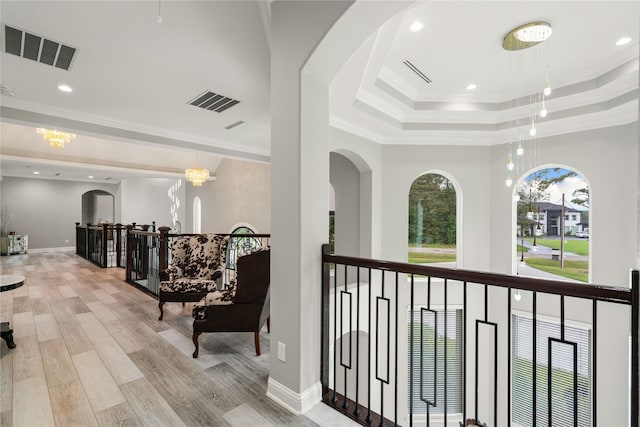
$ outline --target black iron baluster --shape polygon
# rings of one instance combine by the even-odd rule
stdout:
[[[512,385],[511,370],[512,359],[511,354],[511,321],[512,313],[511,300],[512,296],[511,294],[512,290],[509,286],[508,293],[507,328],[507,372],[507,382],[508,380],[507,389],[507,425],[511,425],[511,397],[512,399],[511,389]]]
[[[413,375],[414,371],[413,367],[414,355],[414,276],[415,275],[411,274],[410,297],[410,316],[409,329],[410,339],[409,351],[410,355],[409,362],[409,421],[409,426],[413,427]]]
[[[444,406],[444,426],[447,426],[448,412],[448,396],[447,373],[447,360],[448,352],[447,339],[447,335],[448,309],[447,305],[448,289],[448,282],[446,278],[444,280],[444,342]]]
[[[399,285],[398,281],[399,275],[396,271],[395,278],[395,378],[394,383],[395,387],[394,398],[394,425],[397,426],[398,404],[398,321],[399,317],[398,308],[398,299]]]
[[[467,385],[466,370],[467,331],[467,283],[465,280],[463,283],[463,368],[462,372],[463,376],[463,397],[462,401],[463,419],[463,423],[466,419],[466,405],[467,401],[466,397]]]
[[[532,324],[533,348],[533,371],[532,375],[533,389],[533,397],[532,395],[533,403],[532,409],[533,423],[533,427],[537,427],[537,294],[534,290],[532,297],[533,297],[533,320]]]
[[[640,325],[640,272],[634,269],[631,273],[631,290],[632,294],[631,303],[631,354],[631,419],[631,423],[632,427],[638,427],[640,416],[640,398],[639,394],[640,384],[640,344],[639,346],[640,335],[639,331]]]
[[[592,424],[597,427],[597,347],[597,300],[593,299],[592,302],[592,359],[593,363],[592,372],[592,412],[593,420]]]
[[[347,370],[351,368],[352,352],[352,341],[351,337],[352,325],[352,311],[351,294],[349,293],[347,284],[348,280],[347,276],[348,266],[345,264],[344,273],[344,289],[345,289],[341,295],[341,311],[340,315],[341,323],[341,329],[340,331],[341,335],[340,362],[344,369],[344,400],[342,408],[346,410],[349,406],[348,399],[347,386],[348,374]],[[343,362],[343,349],[344,339],[343,335],[344,327],[344,299],[343,297],[345,293],[349,296],[349,326],[348,330],[349,346],[349,363],[347,367]]]
[[[369,290],[368,301],[368,356],[368,365],[367,388],[367,413],[366,422],[371,423],[373,419],[371,412],[371,346],[371,321],[372,293],[371,268],[368,268],[368,286]]]
[[[359,408],[359,353],[360,321],[359,323],[360,315],[360,267],[357,267],[356,278],[357,282],[356,295],[357,293],[356,312],[356,357],[355,392],[355,406],[353,414],[358,417],[360,413]]]
[[[437,326],[437,312],[435,312],[434,329],[434,386],[433,405],[426,401],[427,420],[427,427],[431,426],[430,425],[430,410],[431,406],[436,406],[437,404],[437,352],[438,344],[437,335],[438,331]],[[431,277],[429,275],[427,285],[427,309],[431,311]],[[421,330],[421,342],[422,340],[422,329]],[[422,358],[422,351],[421,353],[421,360]],[[422,328],[422,322],[420,327]],[[422,348],[422,342],[421,344],[421,350]]]
[[[335,264],[334,269],[334,331],[334,335],[333,344],[334,348],[333,371],[333,394],[332,401],[334,405],[337,400],[337,365],[337,345],[336,347],[337,339],[337,313],[338,309],[337,298],[337,286],[338,266],[339,265]],[[346,265],[343,267],[346,268]]]

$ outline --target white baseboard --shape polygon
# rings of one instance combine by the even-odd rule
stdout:
[[[76,247],[74,246],[70,246],[72,247],[64,247],[46,248],[28,249],[27,254],[32,253],[41,253],[50,252],[71,251],[75,251]]]
[[[322,397],[322,387],[320,381],[310,387],[302,393],[297,393],[276,381],[270,377],[268,383],[267,396],[291,412],[296,415],[300,415],[304,413],[321,401]]]

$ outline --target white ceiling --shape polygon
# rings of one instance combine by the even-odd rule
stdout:
[[[186,167],[178,160],[169,170],[162,160],[188,155],[192,167],[196,151],[219,155],[216,166],[222,155],[268,162],[270,149],[270,57],[264,22],[264,5],[256,1],[160,1],[162,24],[157,23],[158,1],[107,1],[103,2],[53,1],[0,1],[2,23],[75,47],[77,51],[70,70],[66,71],[5,52],[4,25],[0,36],[1,54],[1,83],[15,93],[14,97],[2,96],[3,132],[10,129],[10,135],[2,134],[3,175],[16,172],[4,154],[20,145],[23,156],[47,156],[26,143],[38,144],[34,128],[40,126],[71,130],[79,137],[64,150],[48,149],[51,156],[76,156],[72,147],[101,145],[105,147],[97,156],[86,150],[78,158],[88,164],[100,159],[118,141],[119,158],[133,170],[137,168],[130,155],[140,146],[170,149],[171,156],[158,158],[155,152],[147,152],[146,163],[161,174]],[[189,102],[207,90],[241,101],[221,114],[192,106]],[[73,88],[73,92],[67,95],[56,88],[63,83]],[[246,123],[229,130],[224,127],[241,120]],[[9,127],[6,123],[23,125],[23,128]]]
[[[161,1],[162,24],[157,23],[158,1],[0,1],[1,22],[78,48],[76,58],[68,72],[4,52],[4,26],[0,35],[1,57],[1,83],[15,93],[13,97],[2,95],[1,173],[6,176],[28,176],[36,166],[51,175],[76,180],[89,175],[113,182],[131,176],[179,176],[183,168],[193,166],[196,151],[202,163],[213,171],[225,156],[268,162],[270,153],[270,92],[269,1]],[[638,62],[640,2],[541,2],[421,1],[384,25],[357,50],[333,81],[331,89],[331,125],[382,143],[490,145],[507,142],[531,115],[533,93],[540,92],[548,62],[553,94],[547,100],[548,117],[538,123],[538,137],[632,122],[638,119]],[[554,31],[550,40],[536,47],[515,53],[501,49],[502,38],[511,28],[537,19],[550,22]],[[187,104],[206,89],[241,101],[221,114]],[[50,148],[35,135],[35,126],[71,130],[79,137],[61,151]],[[434,81],[428,85],[401,63],[409,59]],[[420,33],[409,32],[408,26],[418,19],[426,25]],[[614,42],[626,34],[633,42],[620,48]],[[56,88],[61,82],[74,88],[71,94],[62,93]],[[239,120],[247,122],[229,131],[223,128]],[[478,86],[473,92],[465,89],[470,82]]]
[[[640,34],[640,2],[550,2],[422,1],[389,21],[366,41],[345,65],[332,84],[331,113],[332,125],[386,144],[441,144],[486,145],[504,143],[517,137],[519,128],[530,124],[532,110],[539,111],[547,70],[553,92],[544,102],[549,113],[545,119],[536,116],[538,137],[542,137],[638,121],[638,41]],[[545,21],[551,23],[554,32],[549,40],[534,47],[516,52],[504,50],[501,45],[504,36],[514,28],[532,21]],[[404,64],[408,59],[432,81],[428,84]],[[411,32],[409,28],[415,20],[424,23],[423,31]],[[624,36],[632,37],[632,41],[624,46],[616,46],[616,41]],[[466,89],[471,82],[476,85],[475,91]]]

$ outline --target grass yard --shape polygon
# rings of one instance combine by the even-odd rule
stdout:
[[[526,253],[529,252],[529,248],[525,246],[523,246],[519,244],[517,244],[517,253],[520,254],[521,254],[524,249],[525,254]]]
[[[572,252],[580,255],[589,256],[589,239],[573,239],[571,240],[565,240],[565,252]],[[549,247],[553,249],[560,249],[560,239],[543,239],[537,238],[537,244]],[[531,238],[526,238],[526,240],[531,242],[534,240]]]
[[[564,265],[564,269],[560,269],[560,261],[543,258],[527,258],[526,261],[527,265],[533,268],[560,276],[586,282],[588,282],[588,261],[569,261],[565,260]]]
[[[447,262],[451,262],[456,261],[456,253],[432,253],[416,252],[408,251],[408,262],[411,263],[421,264],[426,263]]]
[[[409,243],[408,247],[420,247],[425,248],[446,249],[456,249],[456,245],[454,244],[423,244],[419,245],[415,243]]]

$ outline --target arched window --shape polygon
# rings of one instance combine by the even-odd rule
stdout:
[[[195,197],[193,203],[193,231],[196,235],[201,233],[201,200],[199,197]]]
[[[227,268],[233,270],[235,269],[235,262],[237,258],[261,247],[261,242],[259,238],[248,236],[256,233],[253,229],[247,226],[239,226],[234,228],[231,234],[233,235],[230,239],[227,249]],[[237,235],[248,235],[246,237]]]
[[[408,250],[408,262],[421,264],[434,263],[445,266],[456,262],[457,215],[456,189],[451,181],[441,174],[433,173],[426,173],[415,179],[409,193]]]
[[[516,188],[516,216],[517,254],[517,274],[536,277],[548,277],[551,273],[559,279],[566,278],[589,282],[589,237],[590,233],[589,220],[589,186],[585,178],[575,171],[564,167],[546,167],[531,172],[522,179]]]

